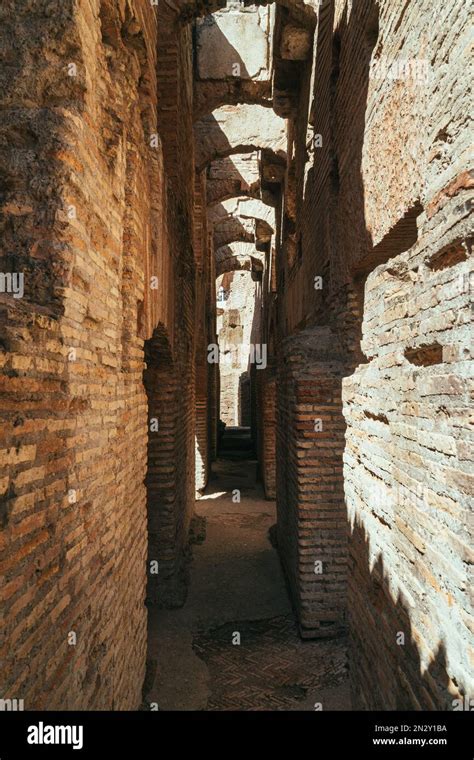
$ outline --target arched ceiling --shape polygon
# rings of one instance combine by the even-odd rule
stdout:
[[[239,106],[224,106],[215,110],[211,114],[196,122],[194,129],[195,135],[195,158],[197,171],[201,171],[213,160],[239,153],[250,153],[260,149],[268,149],[282,158],[286,157],[287,138],[286,131],[286,123],[284,119],[276,115],[272,108],[268,108],[261,105],[243,104]]]
[[[260,191],[260,155],[257,150],[251,153],[235,154],[231,156],[217,159],[209,164],[206,177],[206,191],[208,203],[212,204],[239,195],[248,195],[254,197],[259,197]]]
[[[234,217],[229,217],[215,224],[213,230],[213,236],[214,248],[217,249],[225,245],[240,241],[250,243],[255,244],[255,234],[256,230],[255,221],[250,219],[240,220]]]
[[[245,81],[236,77],[235,79],[221,82],[207,81],[196,81],[194,87],[194,118],[198,120],[223,105],[236,105],[244,103],[272,106],[272,87],[270,81],[259,82]]]
[[[244,219],[259,219],[264,221],[274,229],[275,223],[275,212],[274,208],[258,199],[249,198],[244,196],[240,196],[231,198],[221,203],[212,204],[208,208],[208,218],[211,223],[216,223],[231,216]]]
[[[182,22],[213,13],[207,20],[196,21],[195,31],[194,108],[195,165],[198,173],[206,170],[206,190],[208,201],[208,220],[213,238],[214,250],[227,257],[225,266],[250,266],[249,251],[236,257],[229,246],[242,245],[251,246],[253,254],[270,242],[276,227],[275,221],[276,189],[285,171],[288,134],[286,116],[293,106],[286,103],[286,90],[277,90],[280,115],[275,112],[271,79],[275,78],[273,44],[277,44],[277,60],[283,59],[284,75],[286,66],[298,62],[306,59],[311,47],[311,33],[319,0],[288,0],[276,3],[279,9],[277,14],[262,7],[272,5],[268,2],[244,3],[250,8],[242,14],[242,3],[237,0],[212,0],[197,2],[171,0],[179,9]],[[278,76],[279,85],[285,84],[284,76]]]
[[[262,182],[262,174],[268,175],[268,166],[271,160],[282,166],[281,160],[269,152],[264,158],[259,150],[251,153],[236,154],[226,157],[217,159],[209,164],[206,176],[206,189],[207,201],[209,205],[239,196],[245,196],[262,200],[266,205],[276,206],[276,197],[273,191]]]
[[[269,242],[275,230],[275,212],[274,208],[257,199],[239,197],[229,199],[222,203],[215,204],[208,208],[208,219],[213,228],[214,247],[217,249],[227,244],[239,241],[252,243],[259,245]]]
[[[265,254],[257,251],[252,243],[245,242],[236,242],[220,247],[216,252],[216,277],[226,272],[239,270],[262,271],[264,264]]]

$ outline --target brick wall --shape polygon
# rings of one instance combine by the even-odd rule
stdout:
[[[1,28],[13,67],[4,68],[5,137],[10,148],[2,154],[3,170],[11,178],[2,211],[4,267],[25,272],[25,298],[18,302],[2,295],[2,533],[3,611],[1,697],[23,698],[26,708],[63,709],[136,708],[140,701],[145,662],[146,616],[144,604],[146,572],[146,523],[144,482],[146,459],[146,400],[142,383],[143,344],[154,296],[147,291],[146,274],[153,271],[156,254],[151,226],[151,183],[160,188],[159,147],[152,158],[146,132],[156,118],[153,107],[155,18],[147,3],[128,3],[120,15],[113,7],[93,1],[78,4],[65,2],[30,7],[5,8]]]
[[[259,472],[263,483],[266,499],[272,499],[276,498],[276,380],[274,367],[270,367],[255,372],[256,388],[257,397],[256,401],[257,413],[257,442],[259,466]]]
[[[300,349],[298,337],[288,338],[279,351],[278,445],[280,548],[299,611],[306,580],[295,573],[303,547],[290,537],[305,513],[305,479],[294,464],[298,441],[293,423],[299,366],[285,370],[293,341],[317,373],[320,334],[317,325],[328,325],[339,343],[343,365],[324,379],[340,399],[343,375],[345,422],[339,409],[331,421],[332,473],[343,482],[350,519],[349,626],[352,645],[352,681],[356,706],[373,708],[452,708],[452,698],[471,689],[466,666],[468,659],[467,546],[465,500],[467,495],[465,434],[467,358],[464,310],[468,296],[461,277],[467,255],[465,218],[469,211],[469,165],[464,118],[467,92],[462,80],[466,62],[465,7],[459,2],[443,8],[441,18],[429,2],[348,4],[342,1],[323,5],[315,32],[314,68],[309,62],[300,80],[298,113],[290,123],[291,162],[285,182],[281,235],[278,240],[278,337],[308,334],[308,346]],[[310,544],[319,534],[316,512],[307,524]],[[312,441],[315,472],[324,465],[323,455]],[[342,461],[343,446],[336,443],[348,422],[344,471]],[[319,609],[315,584],[309,596],[316,619]],[[396,644],[397,631],[405,634],[405,645]],[[314,276],[322,277],[322,288],[314,289]],[[314,135],[322,136],[322,147],[314,147]],[[294,487],[283,490],[293,477]]]
[[[42,1],[32,8],[5,9],[3,32],[13,67],[4,68],[5,142],[1,168],[8,191],[2,202],[3,270],[25,272],[25,298],[1,295],[2,453],[1,466],[3,608],[7,622],[2,633],[1,697],[24,698],[26,707],[53,709],[134,709],[140,704],[146,653],[147,512],[146,499],[148,489],[149,559],[159,559],[163,592],[157,591],[154,577],[149,577],[148,598],[168,605],[182,597],[188,530],[194,503],[194,394],[195,264],[193,244],[193,162],[173,174],[173,148],[192,156],[192,55],[190,29],[176,26],[176,57],[171,61],[160,46],[156,26],[158,10],[143,0],[118,4],[88,0],[58,3],[53,12]],[[166,65],[170,92],[178,89],[182,116],[173,131],[157,120],[157,105],[164,113]],[[170,473],[166,470],[170,452],[175,452],[172,509],[167,501]],[[156,415],[160,428],[152,437],[148,417]],[[163,67],[156,67],[156,55],[163,56]],[[145,378],[144,341],[148,343]],[[162,405],[172,395],[175,405]]]
[[[305,637],[324,637],[338,634],[344,630],[346,613],[347,530],[340,465],[343,447],[343,425],[341,421],[340,381],[343,365],[336,336],[326,327],[311,331],[303,331],[299,336],[286,339],[282,349],[277,381],[278,397],[277,420],[277,485],[278,545],[298,614],[301,635]]]
[[[363,347],[371,362],[360,365],[352,376],[344,381],[344,412],[348,426],[344,474],[352,537],[349,595],[353,663],[353,688],[357,706],[376,709],[382,705],[391,709],[453,709],[453,698],[472,693],[473,684],[467,657],[471,640],[469,591],[471,554],[467,512],[473,478],[469,471],[467,407],[469,376],[469,263],[464,241],[468,231],[464,212],[453,226],[460,207],[448,202],[445,212],[451,222],[434,225],[411,252],[397,257],[370,274],[366,286]]]

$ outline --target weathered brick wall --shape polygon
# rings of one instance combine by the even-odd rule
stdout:
[[[196,345],[195,354],[196,376],[195,394],[196,398],[195,423],[195,464],[196,492],[201,493],[208,482],[210,467],[211,433],[213,406],[216,402],[211,390],[211,374],[216,368],[208,362],[208,346],[216,342],[215,329],[215,268],[213,260],[214,253],[212,248],[211,237],[207,222],[206,181],[205,173],[203,171],[200,175],[196,175],[194,203],[194,254],[196,262],[196,320],[195,325]]]
[[[465,95],[462,83],[465,60],[464,7],[454,3],[434,22],[432,5],[411,3],[399,19],[397,34],[383,34],[378,66],[384,61],[428,59],[426,77],[420,81],[414,74],[393,80],[376,70],[369,89],[368,122],[362,161],[366,222],[374,248],[359,267],[367,272],[382,259],[388,263],[370,274],[365,285],[363,350],[369,360],[345,384],[345,415],[348,423],[345,474],[347,504],[352,525],[349,600],[355,702],[362,707],[452,708],[452,698],[473,689],[468,677],[469,623],[466,497],[468,486],[465,442],[467,409],[467,308],[468,294],[464,244],[466,233],[467,144],[464,127]],[[381,29],[393,27],[398,9],[385,7],[381,15]],[[385,204],[376,204],[381,174],[388,179]],[[419,204],[416,230],[410,231],[409,212]],[[375,630],[366,619],[377,620],[377,641],[371,634]],[[364,622],[358,611],[362,597],[365,605]],[[405,635],[404,645],[396,638]]]
[[[469,665],[469,649],[472,644],[470,598],[472,548],[469,532],[469,504],[472,491],[471,456],[467,416],[470,377],[469,358],[469,272],[472,268],[463,241],[468,231],[462,211],[458,223],[452,224],[459,211],[458,201],[445,207],[445,221],[432,226],[415,248],[373,271],[366,282],[363,347],[370,360],[344,381],[344,412],[348,426],[344,474],[351,533],[349,604],[353,693],[358,707],[400,709],[453,709],[453,698],[473,693],[472,670]]]
[[[278,395],[277,422],[277,485],[278,545],[298,614],[301,635],[305,637],[322,637],[336,635],[344,630],[346,614],[347,526],[342,494],[342,476],[339,463],[342,455],[344,426],[341,422],[340,380],[343,370],[342,356],[337,338],[327,327],[302,332],[298,338],[291,338],[283,343],[277,381]]]
[[[467,94],[463,84],[467,59],[465,4],[456,3],[436,9],[424,2],[411,4],[397,17],[398,8],[383,7],[381,28],[394,31],[383,35],[379,61],[427,59],[426,75],[421,81],[412,74],[394,80],[377,70],[369,89],[368,122],[362,161],[366,220],[375,247],[360,267],[366,273],[362,348],[366,359],[344,383],[344,413],[348,425],[344,473],[351,534],[349,601],[353,693],[356,706],[367,708],[453,709],[453,699],[472,692],[472,610],[469,597],[472,540],[469,533],[468,502],[472,487],[468,449],[468,385],[471,377],[469,312],[471,264],[469,260],[470,163],[465,122]],[[415,234],[409,230],[409,211],[418,204]],[[384,176],[385,203],[379,204],[380,176]],[[379,257],[387,261],[373,271]]]
[[[352,676],[356,705],[375,708],[451,706],[451,694],[467,689],[468,635],[465,497],[467,471],[463,423],[468,414],[464,381],[467,357],[463,353],[463,308],[468,295],[457,292],[458,273],[448,268],[467,266],[461,262],[469,178],[465,119],[467,95],[463,73],[467,63],[466,8],[462,2],[439,8],[428,2],[347,3],[342,1],[322,5],[315,33],[314,66],[309,62],[301,77],[298,108],[289,126],[291,161],[285,181],[281,235],[278,241],[278,336],[289,336],[279,353],[278,448],[279,545],[298,607],[305,582],[294,572],[303,551],[291,536],[304,512],[304,479],[287,455],[294,443],[290,387],[297,388],[297,366],[289,381],[284,361],[299,347],[298,330],[324,324],[331,326],[340,343],[345,375],[351,376],[356,365],[368,359],[345,384],[347,432],[346,497],[351,517],[349,609],[352,646]],[[429,511],[396,500],[405,489],[434,495]],[[451,278],[458,300],[452,314],[439,295],[443,277]],[[342,447],[335,443],[332,470],[337,480],[343,479]],[[344,420],[339,410],[332,421],[332,442],[344,431]],[[318,367],[317,331],[307,353],[308,364]],[[310,537],[318,537],[317,512],[305,523]],[[332,378],[335,397],[341,393],[341,371],[337,369]],[[429,389],[444,384],[446,392],[436,402]],[[317,468],[325,462],[315,443],[311,444]],[[406,647],[394,644],[396,631],[405,631]],[[367,337],[359,348],[362,317]],[[389,517],[384,511],[385,498],[394,505]],[[431,266],[420,263],[432,257],[442,263]],[[322,276],[321,289],[314,289],[314,276]],[[293,494],[283,487],[294,478]],[[420,663],[424,679],[416,675]],[[416,367],[416,362],[438,365]],[[386,267],[369,274],[385,261]],[[427,440],[439,431],[439,440]]]
[[[275,499],[276,495],[276,380],[274,367],[269,367],[264,370],[255,371],[256,388],[257,434],[257,443],[259,467],[259,473],[262,480],[267,499]]]
[[[341,398],[341,380],[355,362],[360,313],[350,272],[353,260],[369,245],[365,233],[360,182],[360,168],[370,61],[374,42],[371,38],[373,3],[354,4],[350,12],[340,3],[326,3],[321,6],[313,40],[313,54],[304,61],[295,94],[297,106],[290,115],[288,161],[282,203],[281,225],[277,239],[277,285],[278,295],[276,348],[278,365],[277,398],[277,490],[279,550],[289,579],[303,635],[327,636],[343,632],[346,621],[347,522],[344,501],[342,465],[344,426]]]
[[[147,341],[146,352],[147,368],[143,376],[148,398],[149,431],[148,442],[148,463],[146,479],[147,491],[149,544],[148,561],[158,563],[158,572],[149,572],[147,598],[150,603],[168,607],[178,606],[184,602],[186,592],[188,532],[192,511],[191,487],[187,475],[193,472],[194,447],[189,446],[190,411],[188,404],[183,404],[183,391],[191,394],[192,372],[189,380],[183,379],[178,367],[181,357],[174,355],[162,328],[158,328],[151,340]]]
[[[148,513],[151,528],[149,559],[159,561],[159,574],[149,578],[148,601],[164,606],[182,605],[186,594],[189,527],[194,509],[196,449],[196,393],[197,373],[195,336],[197,323],[203,317],[197,308],[196,294],[205,253],[201,238],[206,233],[198,216],[194,226],[194,210],[198,211],[200,202],[196,194],[196,176],[194,171],[192,119],[193,110],[192,65],[192,35],[190,27],[178,24],[175,10],[161,3],[157,10],[158,41],[157,48],[158,129],[162,139],[167,198],[165,224],[166,243],[171,263],[171,276],[168,280],[171,297],[171,320],[165,335],[169,341],[170,359],[160,356],[160,347],[151,340],[147,346],[147,365],[152,377],[157,363],[159,370],[158,378],[146,383],[150,406],[150,416],[157,416],[160,429],[154,434],[149,432]],[[160,393],[160,382],[167,397],[166,405]],[[163,357],[167,366],[161,375],[161,362]],[[153,415],[152,402],[157,408]]]
[[[156,120],[153,111],[155,14],[146,2],[125,3],[120,12],[112,4],[85,1],[80,3],[9,3],[2,7],[2,43],[10,64],[3,68],[4,105],[2,169],[7,180],[2,212],[3,268],[25,272],[25,298],[19,301],[2,295],[2,534],[3,611],[1,697],[24,698],[26,708],[63,709],[136,708],[140,701],[145,661],[146,617],[144,602],[146,574],[146,522],[144,481],[146,461],[146,400],[142,384],[143,342],[154,307],[146,280],[158,258],[151,223],[160,201],[159,144],[151,156],[147,132]],[[146,200],[155,199],[153,213]]]

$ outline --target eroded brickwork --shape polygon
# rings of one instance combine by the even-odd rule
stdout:
[[[228,425],[250,424],[267,498],[277,497],[277,542],[303,637],[332,637],[349,629],[354,707],[452,709],[452,699],[471,693],[472,610],[469,605],[468,499],[472,490],[467,416],[470,369],[468,312],[472,277],[468,220],[473,187],[467,126],[467,5],[426,0],[289,0],[249,3],[185,0],[154,5],[146,0],[8,0],[1,7],[0,231],[2,235],[0,313],[1,422],[0,495],[2,614],[0,698],[22,698],[27,709],[136,709],[140,704],[146,654],[146,607],[179,605],[185,600],[189,536],[196,492],[204,489],[217,448],[219,414]],[[207,361],[218,334],[221,351],[239,353],[238,367]],[[5,290],[6,275],[24,274],[23,298]]]
[[[259,469],[264,486],[266,498],[273,500],[276,496],[276,382],[275,369],[273,366],[257,372],[255,376],[257,388],[256,408],[258,417],[257,424],[257,438]]]
[[[343,425],[341,421],[340,379],[343,371],[342,357],[337,338],[327,327],[312,331],[303,331],[298,340],[290,339],[283,347],[283,360],[278,371],[279,401],[277,416],[277,480],[278,544],[297,607],[301,633],[304,637],[336,635],[344,630],[346,614],[347,525],[343,501],[340,463],[343,447]]]
[[[436,225],[408,255],[399,256],[370,274],[366,287],[363,348],[371,362],[359,366],[354,374],[344,381],[344,412],[348,425],[345,458],[345,488],[352,535],[348,610],[351,619],[353,692],[358,706],[375,710],[382,705],[392,709],[453,709],[453,699],[473,692],[466,655],[471,641],[469,622],[471,611],[469,599],[471,551],[468,514],[472,483],[470,443],[466,416],[471,372],[469,368],[469,263],[464,242],[468,229],[464,219],[452,226],[453,215],[440,238],[440,225]],[[451,201],[451,214],[457,215]]]
[[[467,217],[470,185],[465,127],[466,91],[461,82],[466,56],[465,8],[458,2],[444,8],[441,19],[431,3],[338,3],[322,6],[314,36],[316,77],[309,62],[303,72],[290,137],[294,142],[294,158],[286,173],[279,246],[278,291],[285,294],[279,313],[279,333],[287,336],[279,361],[281,369],[299,346],[298,330],[324,323],[331,327],[341,347],[346,435],[344,470],[337,438],[345,423],[340,411],[331,422],[332,473],[345,487],[345,500],[349,514],[350,567],[347,606],[352,644],[352,678],[356,706],[373,708],[452,708],[452,698],[470,691],[468,660],[472,620],[468,602],[467,515],[465,505],[469,489],[464,438],[467,412],[468,341],[465,311],[468,302]],[[295,496],[278,488],[281,546],[297,600],[304,588],[304,577],[295,580],[295,569],[307,550],[295,542],[295,521],[305,516],[304,477],[294,475]],[[299,388],[295,378],[293,386],[283,379],[279,386],[279,438],[278,470],[288,467],[286,453],[297,433],[288,416],[292,407],[287,387]],[[339,368],[331,378],[314,380],[310,391],[316,395],[329,382],[340,399],[342,374]],[[313,540],[319,535],[317,514],[305,523]],[[315,330],[311,363],[321,366]],[[316,442],[312,445],[317,469],[325,462]],[[397,631],[405,634],[405,645],[397,644]]]
[[[151,207],[138,199],[155,197],[150,183],[160,192],[159,145],[152,158],[147,135],[157,117],[154,104],[155,18],[145,3],[123,3],[120,13],[107,3],[87,2],[37,3],[34,9],[15,2],[2,7],[2,44],[12,65],[3,69],[5,106],[3,172],[13,178],[14,167],[23,164],[16,181],[9,180],[3,206],[3,266],[12,271],[25,271],[25,297],[19,304],[2,295],[2,356],[3,378],[2,423],[3,587],[2,696],[24,698],[26,708],[135,708],[139,702],[145,661],[146,619],[144,600],[146,574],[146,531],[144,478],[146,467],[146,399],[142,383],[143,342],[153,309],[145,277],[153,271],[158,254]]]

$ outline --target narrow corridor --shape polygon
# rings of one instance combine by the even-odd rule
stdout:
[[[226,429],[212,477],[203,497],[196,502],[197,521],[195,525],[188,598],[181,610],[150,609],[148,681],[145,686],[145,709],[174,710],[278,710],[350,709],[345,638],[304,642],[300,639],[277,553],[274,547],[275,503],[264,498],[261,485],[257,481],[257,461],[253,458],[249,430],[245,428]]]
[[[474,705],[472,571],[473,438],[469,420],[472,375],[472,168],[468,122],[470,41],[467,3],[455,0],[9,0],[0,4],[0,571],[0,709],[21,703],[27,711],[200,711],[297,711],[365,711],[459,711]]]

